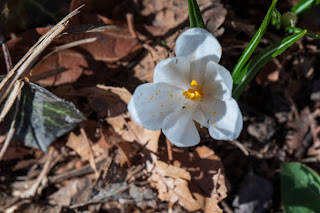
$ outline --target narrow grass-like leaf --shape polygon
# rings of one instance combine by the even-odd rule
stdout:
[[[190,28],[197,27],[206,29],[205,28],[205,24],[204,24],[200,10],[196,0],[188,0],[189,18],[190,24]]]
[[[320,0],[301,0],[300,2],[295,5],[295,6],[291,8],[291,12],[296,13],[294,14],[300,15],[309,10],[313,8],[317,5],[320,4]]]
[[[281,167],[281,194],[282,204],[286,213],[312,213],[319,212],[320,208],[319,202],[320,198],[320,177],[315,171],[308,167],[300,163],[284,163]]]
[[[261,25],[258,30],[253,37],[244,51],[241,56],[234,68],[232,74],[233,80],[236,84],[240,82],[241,78],[240,79],[242,69],[245,65],[257,46],[258,45],[266,30],[273,15],[273,12],[277,2],[277,0],[273,0],[271,5]]]
[[[307,30],[305,30],[297,34],[294,34],[274,44],[269,46],[264,49],[258,54],[250,60],[250,61],[243,69],[239,76],[239,80],[237,84],[234,81],[233,96],[237,100],[241,94],[246,87],[249,83],[255,76],[256,74],[264,65],[283,52],[289,47],[306,34]]]

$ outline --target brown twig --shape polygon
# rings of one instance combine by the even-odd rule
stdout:
[[[6,65],[7,71],[9,73],[13,66],[12,65],[12,61],[10,53],[8,47],[6,43],[4,43],[3,42],[2,47],[3,52]]]
[[[4,118],[5,118],[7,114],[10,110],[15,101],[20,93],[22,88],[24,84],[24,83],[20,81],[16,81],[13,87],[13,89],[9,96],[8,97],[2,109],[1,108],[0,118],[0,122],[2,122]]]
[[[233,141],[226,141],[233,145],[237,147],[247,156],[251,155],[250,154],[249,152],[239,141],[235,140]]]
[[[227,213],[233,213],[233,211],[229,206],[226,201],[225,203],[225,200],[222,200],[221,203],[222,206],[224,211]]]
[[[55,149],[51,147],[50,146],[48,154],[48,158],[44,165],[44,166],[41,172],[33,184],[25,191],[20,194],[20,197],[23,198],[29,198],[35,196],[41,183],[44,181],[46,182],[47,180],[47,175],[50,170],[51,166],[50,165],[52,162],[55,151]]]
[[[64,173],[56,175],[52,177],[49,177],[49,183],[55,184],[75,177],[78,177],[92,173],[94,171],[91,166],[92,165],[85,165],[85,166],[79,169],[74,169]],[[98,160],[96,163],[97,170],[98,169],[100,169],[103,164],[108,160],[104,158],[105,159]]]
[[[69,14],[50,30],[37,41],[36,43],[13,68],[5,77],[0,84],[0,105],[11,91],[13,86],[16,81],[24,77],[29,71],[34,62],[47,46],[60,34],[65,30],[68,24],[70,18],[79,13],[79,9],[84,6],[81,6]]]
[[[22,84],[17,86],[20,88],[19,93],[17,97],[17,99],[14,114],[13,119],[11,123],[10,128],[5,141],[1,149],[0,154],[0,160],[2,159],[13,137],[15,132],[15,125],[17,116],[19,109],[21,94],[20,92],[23,85],[23,82],[16,81]]]
[[[167,138],[166,141],[168,155],[168,158],[171,163],[173,160],[172,143],[171,145],[171,143]]]
[[[99,38],[95,37],[91,37],[93,38],[88,38],[79,40],[62,45],[55,48],[55,50],[54,50],[43,57],[41,59],[34,67],[34,68],[38,66],[37,65],[41,64],[47,58],[55,53],[68,49],[81,45],[90,43],[95,42],[99,40]],[[32,74],[32,69],[31,72]]]
[[[156,52],[156,50],[151,46],[140,40],[134,28],[134,23],[133,14],[129,13],[127,13],[126,16],[127,23],[128,25],[128,29],[133,38],[137,40],[146,50],[148,50],[152,57],[153,58],[152,52]]]

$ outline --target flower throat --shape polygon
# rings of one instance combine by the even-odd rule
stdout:
[[[204,97],[204,93],[202,87],[198,85],[197,81],[193,80],[192,81],[190,84],[192,88],[188,89],[188,90],[183,92],[183,96],[184,95],[186,99],[189,99],[193,101],[199,101],[199,100],[201,101]]]

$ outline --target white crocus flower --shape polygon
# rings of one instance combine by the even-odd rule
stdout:
[[[242,115],[236,101],[231,97],[232,91],[233,81],[229,71],[222,66],[218,64],[221,56],[221,46],[215,37],[207,31],[201,28],[193,28],[186,31],[179,36],[176,42],[176,57],[166,59],[157,64],[154,71],[153,83],[147,83],[137,87],[128,105],[128,109],[133,119],[142,126],[151,130],[158,130],[162,128],[163,132],[170,141],[177,146],[183,147],[197,145],[200,141],[200,137],[196,127],[194,121],[198,122],[202,126],[207,127],[211,136],[215,139],[220,140],[233,140],[237,138],[242,130],[243,122]]]

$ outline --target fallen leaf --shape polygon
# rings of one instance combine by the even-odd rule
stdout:
[[[92,149],[95,158],[104,155],[104,156],[108,156],[108,149],[112,148],[114,146],[109,146],[105,139],[104,135],[100,133],[101,134],[97,134],[97,132],[102,131],[101,127],[96,121],[92,120],[85,120],[81,125],[84,130],[85,128],[85,133],[91,146],[91,148],[90,148],[88,143],[82,134],[77,134],[77,135],[73,132],[70,133],[67,141],[66,146],[67,146],[72,149],[75,150],[80,157],[82,161],[90,160],[90,149]]]
[[[27,77],[35,77],[49,72],[54,73],[49,77],[36,81],[42,86],[55,86],[63,84],[76,82],[90,86],[94,85],[103,81],[109,79],[119,72],[119,65],[112,64],[122,61],[129,61],[142,49],[142,45],[135,39],[133,38],[128,30],[124,29],[120,30],[110,30],[99,32],[81,33],[66,35],[59,37],[46,49],[44,53],[48,54],[57,48],[69,43],[90,38],[97,38],[96,41],[79,45],[59,51],[45,57],[33,67],[30,73]],[[45,28],[38,28],[23,33],[20,37],[14,38],[7,42],[8,47],[14,64],[25,54],[37,39],[51,29],[47,27]],[[1,62],[0,73],[5,74],[6,70],[5,64]],[[3,53],[0,51],[0,57],[3,57]],[[63,69],[63,72],[53,72]]]
[[[287,151],[291,154],[296,150],[302,146],[302,142],[305,135],[307,133],[310,126],[313,120],[313,116],[311,112],[310,114],[310,110],[309,107],[306,107],[306,108],[302,110],[299,116],[300,117],[297,117],[295,121],[287,123],[288,127],[292,128],[296,131],[295,132],[286,142],[287,147]]]
[[[210,197],[212,189],[213,189],[212,176],[216,174],[221,169],[221,174],[225,174],[224,173],[223,165],[220,158],[215,154],[213,150],[212,150],[206,146],[200,146],[195,149],[195,152],[190,152],[186,153],[184,149],[178,148],[173,148],[173,154],[174,160],[173,164],[182,168],[183,168],[189,172],[191,176],[191,180],[189,186],[191,191],[198,193],[206,197]]]
[[[213,188],[212,193],[210,198],[206,198],[205,206],[205,210],[204,213],[221,213],[223,212],[218,205],[218,203],[222,200],[227,197],[227,188],[225,184],[225,179],[224,175],[219,172],[217,173],[219,174],[214,175],[212,179],[213,179],[213,183],[215,187]]]
[[[152,26],[163,27],[162,33],[165,34],[171,29],[174,29],[188,20],[188,13],[182,12],[180,11],[188,11],[188,5],[187,1],[182,0],[162,1],[158,1],[155,4],[153,0],[146,0],[142,2],[143,8],[141,8],[141,14],[144,16],[154,16]],[[226,9],[224,9],[221,3],[217,1],[203,0],[199,0],[198,3],[200,8],[206,8],[203,14],[204,21],[207,25],[209,30],[212,32],[218,29],[224,21],[227,13]]]
[[[80,179],[75,179],[68,182],[63,186],[59,188],[59,190],[49,196],[49,201],[51,205],[65,206],[66,207],[70,206],[72,199],[79,191],[79,189],[83,188],[84,186],[89,184],[89,182],[88,178],[84,178]]]
[[[63,135],[75,127],[77,124],[85,119],[79,110],[70,102],[68,102],[59,98],[47,90],[32,83],[25,83],[22,92],[19,110],[15,127],[16,131],[12,141],[23,141],[25,145],[39,149],[46,152],[50,144],[58,137]]]
[[[203,208],[205,200],[203,196],[197,193],[191,193],[188,186],[188,180],[190,180],[190,173],[183,169],[172,165],[169,165],[164,162],[160,161],[156,161],[154,169],[153,168],[152,175],[148,178],[152,186],[158,190],[158,198],[163,201],[167,201],[171,203],[177,203],[189,211],[195,211]]]
[[[149,150],[153,152],[156,152],[158,148],[158,142],[160,134],[160,130],[156,131],[152,131],[144,128],[133,121],[127,109],[127,105],[131,97],[131,93],[127,89],[123,88],[110,87],[102,85],[97,85],[96,87],[88,88],[83,89],[78,91],[84,94],[88,94],[88,100],[92,107],[97,113],[100,118],[103,119],[112,126],[115,132],[121,136],[124,141],[132,142],[135,141],[144,146]]]
[[[71,132],[68,138],[66,145],[67,146],[72,149],[76,151],[79,156],[80,156],[83,161],[89,160],[90,158],[90,154],[89,147],[88,143],[85,142],[82,136],[82,135],[77,136],[72,132]]]

